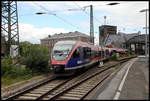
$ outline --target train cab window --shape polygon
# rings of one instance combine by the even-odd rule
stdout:
[[[79,58],[80,56],[80,48],[78,47],[74,52],[72,56],[72,58]]]

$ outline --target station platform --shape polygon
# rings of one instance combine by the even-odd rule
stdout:
[[[110,80],[108,80],[104,86],[97,90],[97,92],[91,98],[91,99],[96,100],[149,100],[149,62],[147,61],[140,61],[142,60],[138,57],[132,59],[126,63],[122,65],[121,69],[114,75],[112,76]]]

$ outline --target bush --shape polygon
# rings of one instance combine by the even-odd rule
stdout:
[[[113,53],[112,57],[111,58],[112,60],[116,60],[117,58],[117,53]]]
[[[12,62],[10,58],[6,59],[2,59],[1,62],[1,76],[4,76],[6,74],[12,73],[10,72],[11,70],[14,66],[12,63]]]
[[[22,75],[22,77],[26,75],[31,75],[31,70],[27,68],[24,66],[19,65],[15,65],[15,67],[13,67],[13,70],[12,68],[10,72],[12,73],[7,75],[11,76],[11,78],[15,78],[19,76],[21,77]]]
[[[16,78],[17,77],[26,75],[31,74],[31,71],[27,68],[26,67],[19,64],[15,65],[13,64],[11,59],[9,58],[5,59],[4,58],[1,62],[1,76],[3,77]]]
[[[48,65],[48,61],[50,57],[49,56],[50,53],[48,48],[45,46],[30,45],[30,47],[29,45],[27,50],[27,48],[23,48],[26,49],[24,53],[23,51],[24,54],[23,57],[21,61],[21,63],[27,66],[32,72],[33,73],[44,73],[49,72],[50,68]]]

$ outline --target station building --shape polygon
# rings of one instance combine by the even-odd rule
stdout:
[[[90,36],[87,35],[83,33],[76,31],[75,32],[61,33],[57,34],[57,33],[53,35],[47,35],[49,36],[45,38],[40,40],[41,41],[41,45],[45,45],[46,46],[51,50],[56,42],[58,41],[71,40],[75,40],[85,42],[90,43]]]
[[[127,48],[129,49],[132,54],[136,54],[145,55],[146,45],[145,47],[146,42],[145,41],[147,37],[147,52],[149,55],[149,35],[145,36],[147,35],[143,34],[141,35],[135,36],[129,39],[126,43]]]
[[[117,26],[107,25],[101,25],[103,26],[99,26],[99,45],[104,45],[105,43],[104,44],[106,37],[108,37],[110,35],[116,35],[117,33]]]
[[[128,33],[118,32],[117,34],[113,35],[108,35],[110,36],[106,39],[105,40],[105,46],[110,46],[116,48],[127,48],[126,43],[128,40],[135,36],[136,36],[140,35],[139,31],[138,33]]]

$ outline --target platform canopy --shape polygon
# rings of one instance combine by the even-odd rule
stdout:
[[[145,39],[146,41],[145,34],[141,35],[135,36],[131,38],[126,42],[129,43],[136,43],[145,44]],[[149,44],[149,34],[147,37],[147,41]]]

